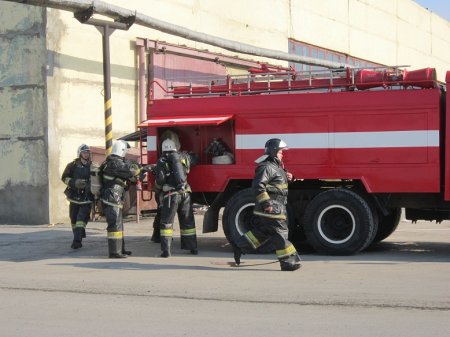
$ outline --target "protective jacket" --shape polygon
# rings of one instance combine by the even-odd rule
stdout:
[[[155,170],[155,181],[157,190],[159,190],[161,212],[160,223],[160,239],[162,252],[162,256],[166,257],[170,256],[171,246],[173,234],[173,226],[175,215],[178,215],[181,235],[181,249],[185,249],[190,250],[192,254],[197,254],[197,246],[195,222],[190,195],[191,189],[187,182],[187,175],[189,172],[191,163],[189,154],[174,151],[164,152],[162,157],[158,161]]]
[[[288,190],[288,180],[286,172],[283,167],[281,161],[275,157],[269,157],[258,165],[255,170],[255,176],[252,185],[256,198],[256,202],[254,210],[254,214],[263,217],[277,219],[286,219],[286,209]],[[272,212],[264,211],[268,206],[272,206]]]
[[[118,156],[114,155],[109,155],[106,160],[101,166],[100,170],[102,174],[102,181],[103,185],[102,196],[102,200],[105,204],[117,207],[122,207],[124,198],[125,191],[129,189],[130,183],[136,183],[138,174],[139,174],[140,170],[139,166],[135,163],[129,162]]]
[[[187,174],[189,173],[191,164],[190,162],[189,155],[185,153],[173,152],[165,152],[162,157],[158,161],[155,170],[155,177],[156,189],[162,190],[164,192],[174,191],[191,192],[190,186],[187,182]]]
[[[62,175],[62,181],[68,186],[64,192],[67,198],[71,203],[80,204],[88,204],[92,203],[93,197],[91,193],[89,184],[90,180],[90,169],[91,161],[89,161],[84,165],[78,157],[68,164],[67,165]],[[75,188],[75,182],[78,178],[87,181],[84,188]]]

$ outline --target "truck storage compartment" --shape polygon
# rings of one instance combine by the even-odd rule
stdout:
[[[198,165],[204,165],[213,164],[217,165],[224,164],[230,164],[234,163],[234,138],[233,121],[230,120],[218,125],[182,125],[171,127],[157,127],[157,144],[160,144],[163,134],[170,130],[178,136],[181,147],[180,151],[194,152],[198,157]],[[161,150],[159,147],[158,154]]]

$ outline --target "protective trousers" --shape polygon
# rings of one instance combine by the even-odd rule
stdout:
[[[170,256],[171,248],[171,244],[173,236],[173,223],[177,213],[180,226],[181,238],[181,249],[191,250],[191,252],[197,250],[197,243],[196,236],[195,221],[189,193],[172,192],[164,195],[162,202],[160,227],[161,245],[161,250],[168,253]]]
[[[109,257],[124,257],[123,251],[124,251],[123,221],[122,216],[122,208],[110,205],[103,204],[105,217],[107,222],[107,229],[108,247]]]
[[[158,205],[157,211],[153,222],[153,232],[150,240],[156,243],[160,243],[160,231],[161,213],[161,207]]]
[[[75,249],[82,247],[82,238],[86,238],[85,229],[87,224],[89,220],[92,207],[92,203],[84,204],[78,204],[71,202],[69,206],[69,214],[71,221],[72,229],[74,237],[73,242],[71,247]]]
[[[288,239],[288,228],[286,220],[262,217],[260,216],[252,226],[252,228],[241,236],[235,244],[244,251],[249,251],[258,249],[263,244],[275,252],[280,264],[281,270],[292,270],[300,264],[300,258],[294,246]]]

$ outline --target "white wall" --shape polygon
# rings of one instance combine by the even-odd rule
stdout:
[[[450,22],[429,11],[410,0],[292,0],[291,5],[291,23],[290,36],[294,39],[340,52],[359,58],[387,65],[410,65],[412,70],[431,66],[437,69],[438,80],[445,81],[445,71],[450,70]]]

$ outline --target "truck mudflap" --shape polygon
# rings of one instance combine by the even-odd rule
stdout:
[[[223,206],[227,199],[226,194],[223,192],[218,194],[204,215],[203,222],[203,233],[217,232],[218,228],[218,225],[220,208]]]

